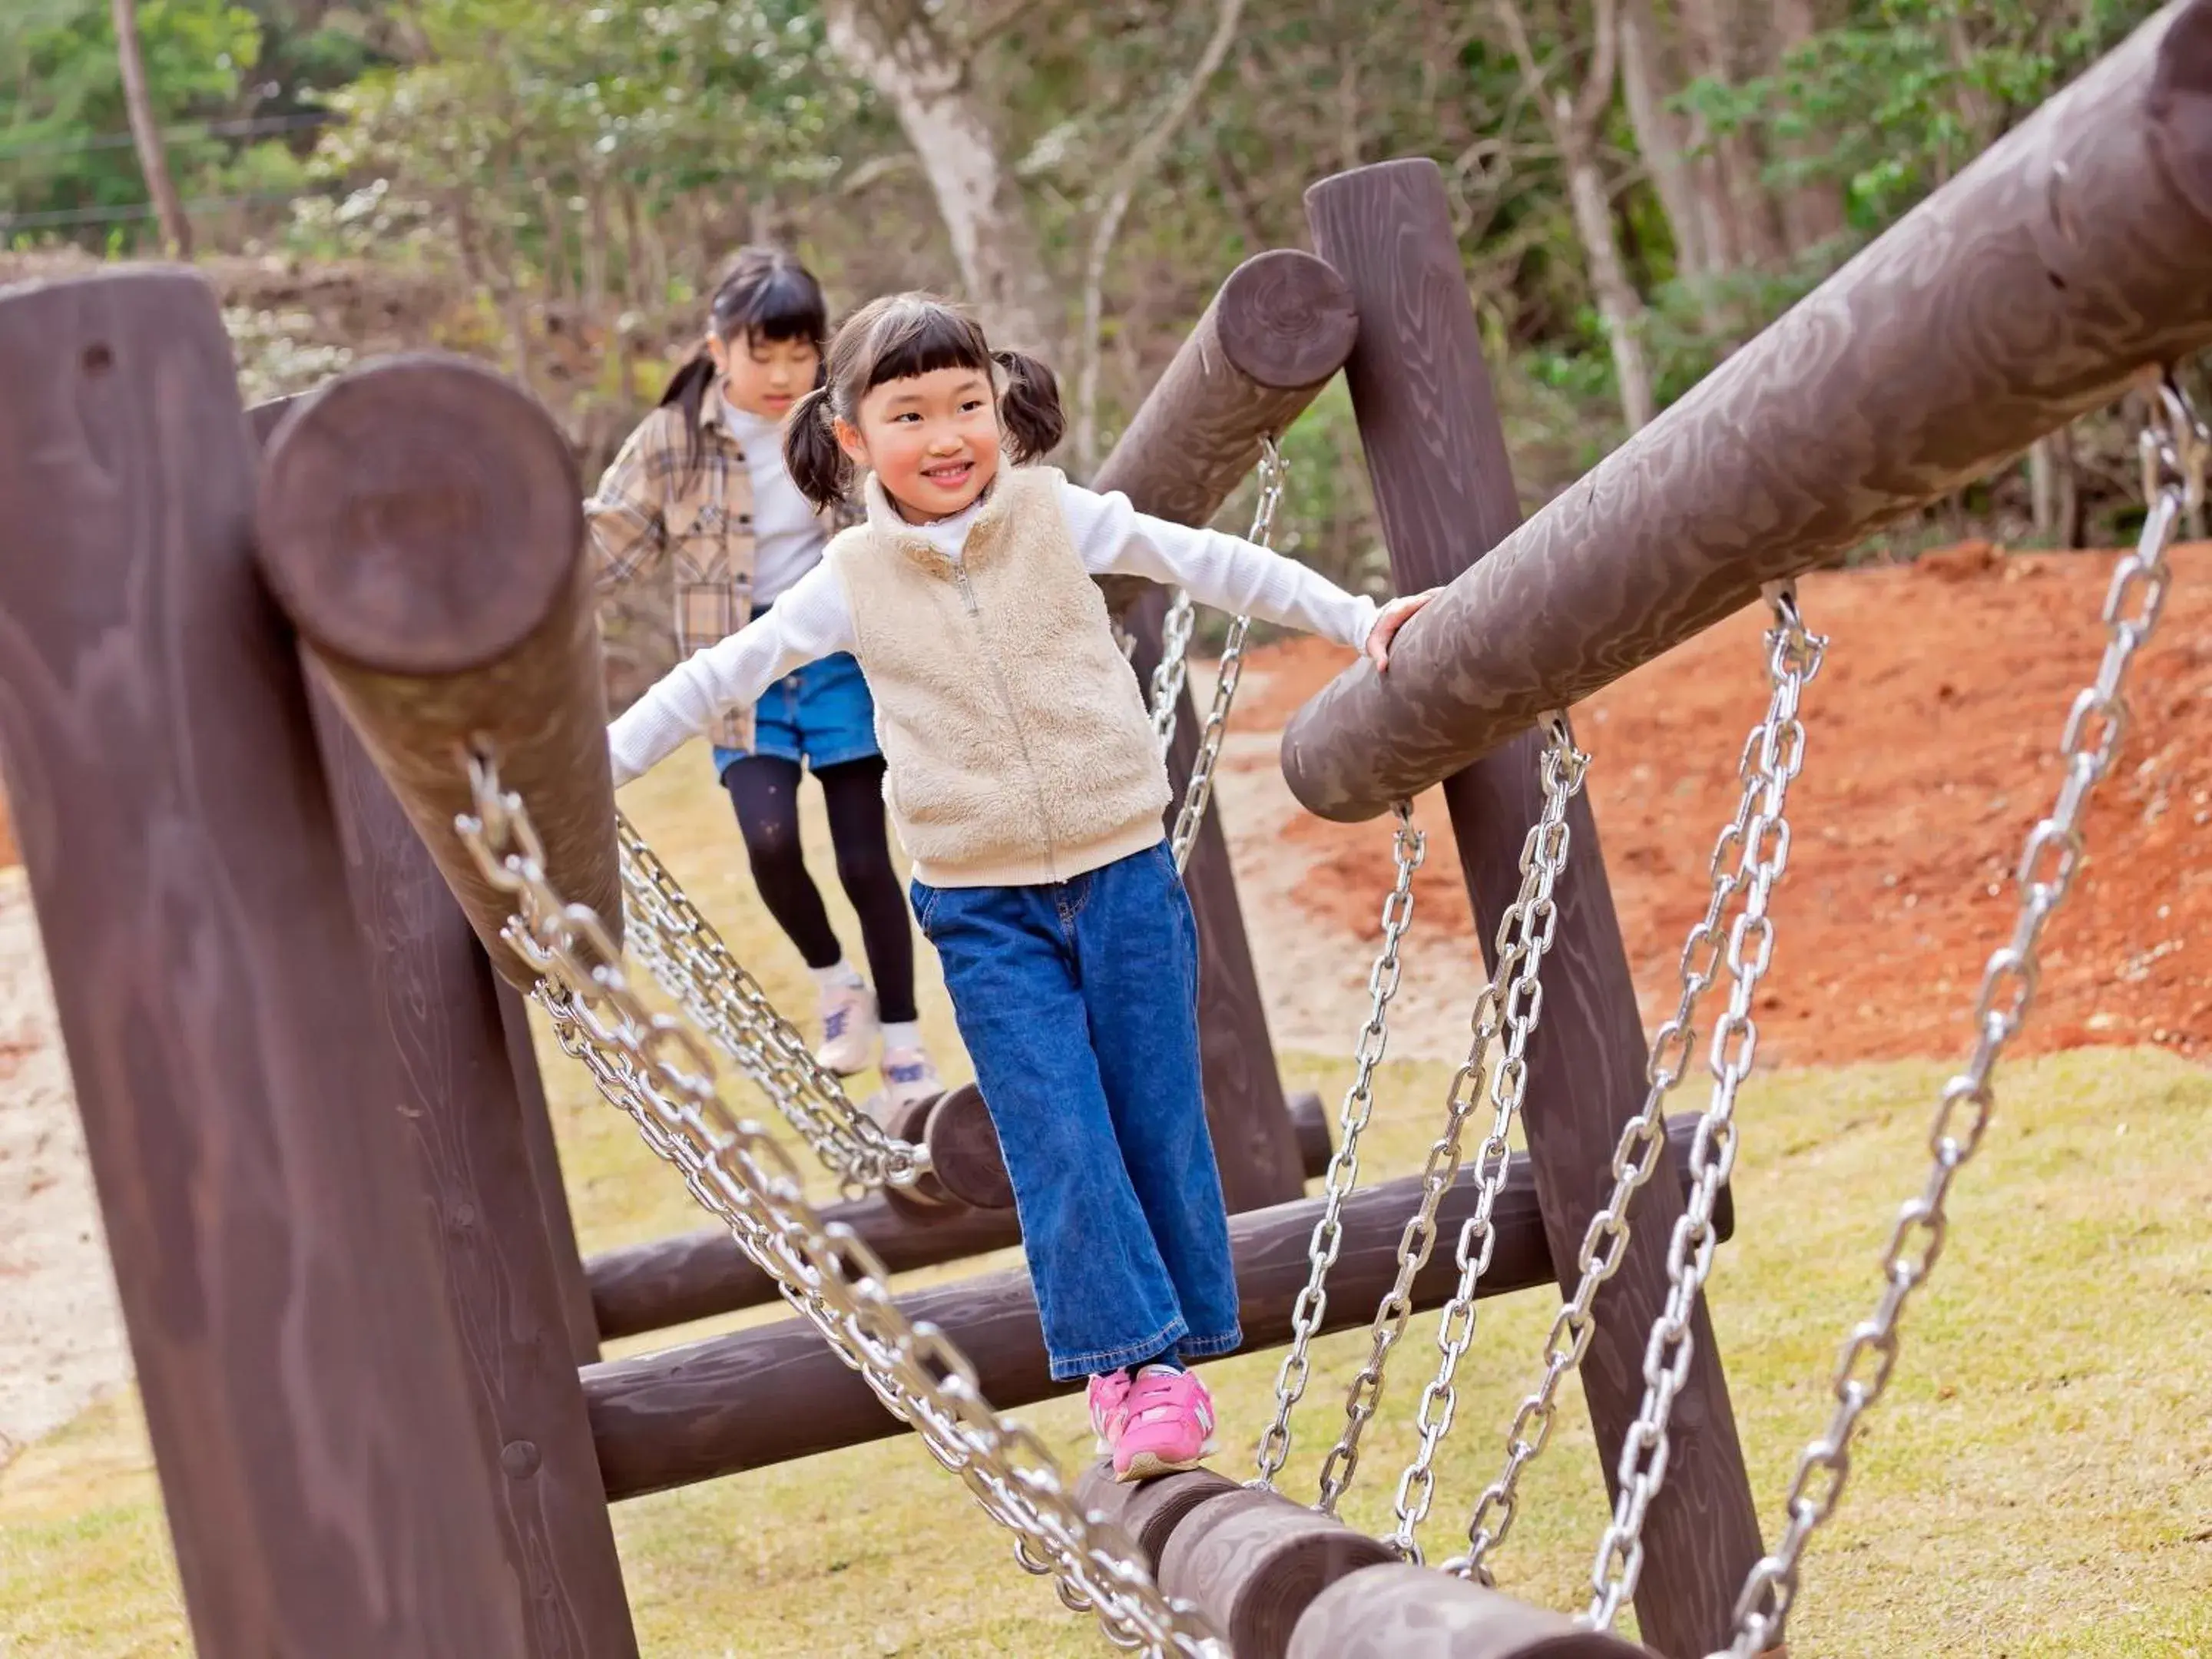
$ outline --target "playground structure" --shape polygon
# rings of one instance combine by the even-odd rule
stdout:
[[[2165,539],[2203,467],[2193,419],[2154,393],[2142,551],[2113,592],[2112,647],[2068,726],[2067,783],[2023,860],[2021,926],[1982,991],[1979,1042],[1934,1132],[1930,1182],[1885,1260],[1881,1309],[1846,1350],[1835,1419],[1802,1466],[1779,1542],[1763,1544],[1709,1324],[1702,1275],[1729,1224],[1724,1181],[1817,642],[1778,591],[1772,698],[1746,764],[1745,814],[1723,835],[1704,941],[1717,971],[1724,902],[1737,1043],[1721,1056],[1714,1101],[1691,1134],[1658,1133],[1664,1084],[1686,1066],[1687,1020],[1646,1051],[1593,825],[1558,710],[1838,549],[2212,340],[2212,3],[2175,4],[1591,474],[1517,528],[1517,504],[1440,183],[1420,162],[1364,168],[1309,196],[1316,254],[1272,253],[1226,284],[1097,482],[1176,517],[1209,515],[1340,364],[1348,375],[1395,572],[1402,587],[1450,583],[1402,637],[1390,676],[1358,667],[1299,717],[1285,763],[1317,811],[1374,817],[1441,781],[1480,932],[1495,941],[1480,1029],[1428,1172],[1352,1188],[1363,1102],[1348,1098],[1328,1193],[1299,1198],[1297,1141],[1261,1020],[1217,820],[1192,843],[1204,942],[1209,1109],[1231,1188],[1249,1345],[1303,1351],[1376,1309],[1374,1354],[1325,1469],[1321,1510],[1207,1474],[1071,1488],[999,1408],[1051,1388],[1018,1273],[890,1303],[878,1261],[801,1200],[789,1164],[715,1100],[702,1050],[652,1023],[617,972],[622,850],[575,519],[579,487],[557,432],[511,388],[439,360],[401,360],[349,376],[260,423],[263,465],[240,407],[219,317],[193,277],[147,270],[0,297],[0,685],[10,781],[196,1635],[204,1652],[618,1655],[635,1651],[606,1502],[899,1431],[905,1425],[1018,1533],[1030,1568],[1136,1645],[1180,1651],[1484,1657],[1638,1651],[1607,1633],[1631,1589],[1647,1650],[1769,1651],[1781,1634],[1806,1536],[1826,1516],[1990,1108],[1988,1074],[2033,991],[2033,948],[2080,854],[2079,816],[2123,729],[2121,675],[2156,619]],[[775,1287],[811,1319],[612,1364],[577,1364],[607,1322],[578,1268],[514,987],[541,992],[563,1042],[728,1221],[763,1293]],[[1425,1461],[1401,1480],[1400,1534],[1377,1541],[1333,1520],[1382,1369],[1417,1308],[1448,1308],[1438,1380],[1422,1395],[1423,1459],[1448,1426],[1475,1297],[1550,1280],[1565,1298],[1541,1382],[1455,1563],[1416,1565]],[[1541,1450],[1550,1389],[1577,1366],[1617,1506],[1583,1627],[1482,1587],[1514,1478]],[[1009,1240],[1002,1211],[903,1192],[854,1200],[881,1237],[943,1260]],[[1137,594],[1126,613],[1148,679],[1163,653],[1166,596]],[[927,1147],[932,1173],[975,1153],[949,1115],[898,1144]],[[1470,1183],[1455,1178],[1479,1091],[1497,1109]],[[1203,742],[1186,691],[1173,749],[1178,794]]]

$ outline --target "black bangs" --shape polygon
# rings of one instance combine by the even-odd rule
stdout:
[[[950,368],[972,369],[990,379],[993,361],[988,343],[978,325],[946,303],[923,297],[908,297],[890,307],[877,319],[864,348],[868,368],[855,392],[860,394],[887,382]]]
[[[814,278],[798,261],[780,252],[746,250],[714,297],[709,317],[716,337],[731,342],[742,334],[752,339],[771,341],[805,340],[820,349],[829,334],[825,297]]]

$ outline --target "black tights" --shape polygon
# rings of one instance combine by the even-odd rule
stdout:
[[[906,902],[890,853],[882,790],[885,763],[872,757],[816,770],[825,796],[839,880],[857,913],[884,1021],[900,1024],[915,1019],[913,943]],[[802,855],[797,795],[803,770],[798,763],[774,757],[752,757],[733,762],[721,779],[732,798],[758,891],[766,905],[812,969],[832,967],[844,954]]]

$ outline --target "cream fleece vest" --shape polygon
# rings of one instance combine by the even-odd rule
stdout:
[[[955,561],[900,521],[871,480],[868,522],[838,534],[824,553],[850,607],[857,657],[873,695],[877,737],[886,763],[885,801],[917,880],[938,887],[1034,885],[1064,881],[1158,843],[1170,792],[1136,676],[1114,642],[1103,598],[1080,561],[1059,500],[1061,475],[1050,467],[1003,468]]]

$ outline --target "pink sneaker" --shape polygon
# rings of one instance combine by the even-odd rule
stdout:
[[[1126,1370],[1090,1377],[1087,1395],[1091,1423],[1097,1440],[1096,1451],[1102,1456],[1110,1454],[1122,1420],[1133,1383]]]
[[[1106,1421],[1103,1437],[1108,1442],[1116,1480],[1133,1481],[1196,1468],[1203,1458],[1214,1453],[1215,1413],[1208,1391],[1196,1376],[1164,1366],[1148,1366],[1130,1383]],[[1093,1379],[1094,1421],[1100,1384],[1111,1379]]]

